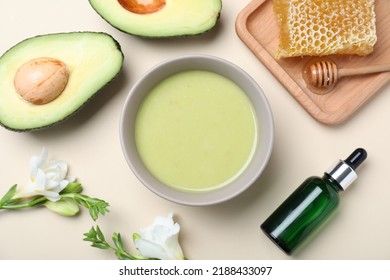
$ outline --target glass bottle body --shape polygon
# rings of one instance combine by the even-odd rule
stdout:
[[[323,177],[312,176],[307,179],[281,204],[261,226],[261,228],[266,234],[272,240],[284,251],[290,255],[295,248],[317,227],[337,208],[339,201],[339,196],[338,192],[341,190],[337,182],[325,173]]]

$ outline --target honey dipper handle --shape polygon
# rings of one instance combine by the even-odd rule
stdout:
[[[349,68],[339,69],[338,71],[338,75],[339,77],[346,76],[360,75],[367,74],[382,72],[389,72],[390,70],[390,64],[381,64],[383,65],[378,65],[366,66],[354,68]]]

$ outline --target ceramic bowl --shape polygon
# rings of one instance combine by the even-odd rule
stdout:
[[[156,194],[168,200],[181,204],[195,206],[209,205],[223,202],[235,197],[251,186],[262,173],[268,162],[272,151],[274,136],[274,122],[270,106],[262,90],[254,80],[247,73],[237,66],[223,59],[217,57],[205,55],[191,55],[187,56],[174,58],[163,62],[154,67],[143,76],[132,88],[126,100],[122,111],[120,123],[120,137],[122,149],[127,162],[133,172],[140,181],[150,190]],[[198,193],[186,192],[174,189],[165,185],[154,177],[144,165],[138,153],[136,145],[134,132],[135,128],[135,122],[138,109],[144,99],[156,84],[174,74],[187,70],[204,70],[213,72],[226,77],[238,85],[248,96],[253,106],[258,122],[258,128],[257,147],[254,155],[249,165],[242,174],[222,188],[213,191]]]

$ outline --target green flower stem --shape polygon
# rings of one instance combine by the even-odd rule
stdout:
[[[103,200],[96,198],[92,198],[88,196],[78,193],[65,193],[60,195],[64,198],[71,198],[75,200],[76,202],[82,206],[86,207],[89,211],[89,213],[93,220],[95,221],[98,219],[98,215],[101,214],[101,215],[105,215],[105,213],[109,212],[108,208],[109,204]]]
[[[61,197],[66,198],[70,198],[75,199],[75,196],[79,194],[77,193],[64,193],[66,194],[61,194]]]
[[[28,201],[21,203],[16,204],[18,200],[11,200],[5,205],[1,205],[0,209],[5,209],[12,210],[25,208],[29,208],[37,206],[39,206],[47,201],[47,198],[45,197],[38,197],[38,198]]]
[[[104,235],[99,226],[91,227],[90,231],[84,234],[85,238],[83,240],[91,242],[91,246],[97,248],[105,250],[108,249],[113,250],[118,259],[123,260],[152,260],[149,258],[147,258],[140,255],[135,256],[130,254],[125,250],[123,242],[119,233],[114,233],[112,237],[112,241],[114,242],[115,247],[110,245],[106,240]]]
[[[95,222],[97,220],[99,215],[105,215],[109,210],[109,203],[100,199],[87,196],[80,193],[83,189],[81,184],[73,182],[69,184],[60,194],[61,198],[59,201],[53,202],[49,200],[44,196],[36,196],[29,199],[17,196],[17,185],[12,186],[4,196],[0,200],[0,209],[9,210],[28,208],[45,205],[49,209],[61,215],[70,216],[74,216],[78,211],[78,205],[82,206],[88,209],[90,215]]]

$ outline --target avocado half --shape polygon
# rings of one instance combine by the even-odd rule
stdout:
[[[218,20],[222,7],[222,0],[154,0],[150,1],[132,0],[89,0],[90,4],[97,13],[110,24],[116,28],[126,33],[144,37],[170,37],[196,35],[201,34],[213,28]],[[158,6],[157,11],[152,11],[154,6]],[[142,5],[143,2],[147,2],[151,4]]]
[[[21,132],[35,130],[47,127],[60,122],[77,111],[103,87],[113,79],[121,70],[124,57],[118,42],[108,34],[95,32],[74,32],[70,33],[62,33],[41,35],[24,40],[13,47],[0,57],[0,124],[8,129]],[[49,57],[57,59],[63,62],[68,66],[70,74],[68,82],[63,92],[55,100],[43,105],[35,105],[24,100],[16,91],[14,83],[14,78],[18,68],[26,62],[39,57]]]

